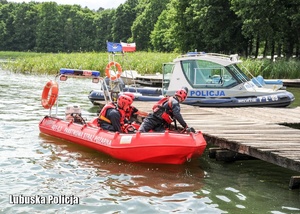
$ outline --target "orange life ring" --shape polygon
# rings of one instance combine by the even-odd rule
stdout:
[[[44,87],[42,94],[42,98],[41,103],[44,108],[47,109],[51,108],[55,103],[57,99],[58,95],[58,86],[57,82],[53,81],[49,81]],[[50,96],[49,94],[50,92]]]
[[[108,63],[108,65],[107,65],[105,70],[106,76],[112,80],[116,80],[118,77],[119,79],[122,73],[122,69],[120,64],[116,62],[112,61],[113,62]],[[116,76],[112,76],[110,73],[110,69],[113,65],[114,66],[117,68],[117,72]]]

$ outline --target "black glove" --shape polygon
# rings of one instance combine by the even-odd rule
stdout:
[[[196,132],[194,128],[192,127],[188,127],[186,130],[187,133],[193,132],[194,134]]]

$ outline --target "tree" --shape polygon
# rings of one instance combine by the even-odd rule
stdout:
[[[59,19],[60,15],[57,3],[53,2],[46,2],[42,4],[41,4],[38,10],[39,10],[39,23],[37,27],[37,48],[36,46],[37,51],[44,52],[56,52],[64,50],[63,41],[61,35],[62,29],[61,23]]]
[[[195,30],[195,26],[193,26],[193,21],[189,19],[193,19],[193,18],[192,16],[191,18],[189,13],[186,17],[186,12],[189,6],[190,6],[190,2],[185,0],[172,0],[172,4],[176,12],[176,14],[174,18],[175,23],[176,21],[174,38],[176,38],[177,42],[177,48],[181,51],[186,52],[192,50],[196,48],[193,43],[195,39],[197,39]]]
[[[300,2],[296,0],[289,0],[287,1],[275,0],[255,1],[241,0],[231,0],[232,8],[241,19],[243,23],[242,27],[242,31],[245,37],[251,40],[255,41],[255,57],[259,55],[259,50],[263,50],[263,55],[271,54],[273,59],[277,45],[277,53],[280,57],[282,49],[288,58],[292,55],[295,46],[299,45],[300,14],[299,16],[300,6]],[[261,44],[265,44],[262,49]]]
[[[247,47],[247,42],[244,38],[241,32],[240,28],[242,23],[237,17],[234,12],[230,10],[230,5],[228,1],[218,0],[212,0],[200,1],[193,0],[190,7],[187,9],[186,16],[189,21],[193,27],[194,35],[194,46],[203,51],[209,50],[213,52],[218,52],[228,54],[239,52],[244,52]]]
[[[86,8],[87,9],[82,10],[78,10],[75,17],[74,18],[74,24],[76,27],[75,33],[77,37],[76,41],[78,50],[92,51],[94,49],[93,42],[95,41],[96,37],[96,28],[94,24],[94,16],[95,16],[93,12]]]
[[[176,11],[174,7],[172,2],[171,2],[167,4],[167,9],[162,12],[158,18],[158,19],[150,36],[151,40],[151,43],[155,51],[164,52],[171,52],[175,50],[178,46],[177,42],[176,35],[177,22],[175,21]]]
[[[113,27],[112,31],[113,35],[113,40],[117,42],[118,41],[122,41],[127,42],[130,37],[131,39],[131,28],[132,24],[136,18],[136,7],[138,4],[138,0],[127,0],[125,3],[120,5],[116,10],[115,14],[113,21]]]
[[[300,38],[300,2],[297,0],[292,0],[284,1],[282,2],[278,0],[282,5],[281,5],[285,10],[280,14],[284,14],[282,21],[283,25],[281,25],[281,31],[279,31],[283,33],[283,42],[284,48],[283,50],[286,55],[287,60],[288,59],[292,57],[294,52],[299,58]]]
[[[225,54],[238,53],[247,56],[253,53],[256,57],[260,54],[273,56],[284,54],[288,59],[294,55],[299,56],[300,46],[300,0],[267,0],[263,1],[259,0],[189,0],[128,0],[117,8],[107,10],[100,8],[96,11],[83,8],[79,5],[58,5],[54,2],[34,3],[9,3],[5,0],[0,0],[0,49],[2,50],[54,52],[93,51],[106,50],[106,41],[119,42],[136,42],[138,50],[151,50],[169,52],[175,51],[180,52],[195,51],[216,52]]]
[[[94,21],[94,25],[96,26],[96,37],[94,43],[94,45],[97,47],[96,50],[106,51],[106,41],[113,41],[113,35],[112,37],[113,28],[112,30],[113,23],[113,19],[115,12],[116,11],[111,9],[109,10],[104,10],[98,14]]]
[[[163,11],[164,11],[169,0],[153,0],[146,4],[144,9],[142,13],[138,15],[133,24],[131,28],[132,34],[132,40],[136,42],[138,47],[139,47],[139,50],[145,50],[152,49],[153,51],[153,48],[150,41],[150,36],[151,32],[154,28],[155,23],[157,22],[158,18],[162,12]]]
[[[31,3],[26,4],[26,3],[19,4],[15,11],[16,12],[15,17],[13,24],[14,26],[15,32],[13,36],[13,49],[17,51],[26,51],[30,50],[33,51],[36,45],[36,35],[37,19],[38,15],[35,3],[29,2]]]
[[[0,49],[3,50],[13,51],[13,42],[14,44],[13,36],[15,31],[14,30],[13,21],[14,23],[15,16],[14,12],[17,5],[14,3],[6,3],[2,5],[0,5],[0,16],[1,30],[0,28],[1,37],[0,35],[1,40],[0,45]]]
[[[74,18],[76,15],[78,9],[80,9],[80,6],[79,6],[63,5],[65,6],[60,6],[60,22],[63,28],[63,29],[60,35],[61,35],[63,42],[63,51],[66,52],[72,52],[78,50],[77,45],[77,35],[75,31],[75,27]]]

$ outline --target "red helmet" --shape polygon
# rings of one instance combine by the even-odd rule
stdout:
[[[120,95],[117,101],[117,104],[120,109],[127,110],[130,105],[131,105],[133,101],[132,100],[129,96],[124,95]]]
[[[186,90],[182,88],[183,89],[180,89],[175,92],[175,96],[176,96],[180,97],[182,102],[187,98],[187,94]]]
[[[129,92],[124,92],[123,95],[129,96],[132,100],[132,102],[135,98],[134,94]]]

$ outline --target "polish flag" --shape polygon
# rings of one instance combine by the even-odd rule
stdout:
[[[123,50],[125,52],[132,52],[136,51],[136,43],[126,43],[120,42]]]

